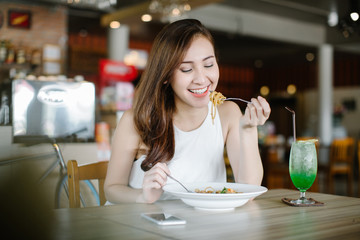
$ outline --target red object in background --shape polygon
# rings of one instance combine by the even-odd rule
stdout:
[[[30,11],[18,10],[9,10],[8,13],[8,23],[9,27],[21,28],[25,29],[29,29],[31,24],[31,13]]]
[[[102,81],[109,82],[115,82],[122,81],[129,82],[134,80],[137,76],[137,69],[133,66],[126,65],[125,63],[118,61],[111,60],[105,59],[101,59],[99,62],[100,72],[99,70],[100,78],[104,80]]]
[[[130,82],[136,79],[138,72],[135,66],[126,65],[126,64],[120,61],[111,60],[107,59],[101,59],[99,62],[99,84],[98,84],[100,92],[101,93],[103,88],[106,86],[111,86],[111,85],[115,86],[117,82]]]

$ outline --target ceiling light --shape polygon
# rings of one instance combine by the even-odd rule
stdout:
[[[292,95],[296,93],[297,89],[295,85],[294,84],[290,84],[287,86],[287,90],[288,94]]]
[[[191,9],[190,3],[189,5],[187,2],[184,6],[184,10],[186,11],[190,11]]]
[[[149,12],[153,14],[159,14],[161,17],[161,21],[164,22],[172,22],[183,18],[187,18],[186,13],[191,10],[191,6],[189,5],[188,0],[151,0],[149,7]]]
[[[152,20],[152,16],[149,14],[143,14],[141,18],[142,21],[145,22],[150,22]]]
[[[181,14],[180,10],[178,8],[174,8],[171,12],[173,16],[180,16]]]
[[[119,23],[121,22],[116,21],[112,21],[110,24],[110,28],[114,29],[119,28],[121,24]]]
[[[79,7],[92,8],[105,10],[106,9],[110,9],[117,4],[117,0],[43,0],[41,1],[52,2],[59,2],[70,5],[74,7]]]
[[[312,61],[314,60],[315,56],[313,53],[307,53],[305,57],[307,61],[311,62]]]
[[[359,15],[360,9],[359,1],[357,0],[349,0],[350,2],[350,19],[355,22],[359,19]]]
[[[269,95],[270,91],[269,87],[267,86],[262,86],[260,89],[260,93],[262,96],[266,96]]]
[[[359,18],[359,13],[355,12],[351,12],[353,13],[350,13],[350,17],[354,22],[358,20]]]

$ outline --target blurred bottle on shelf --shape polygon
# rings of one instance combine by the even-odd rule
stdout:
[[[38,67],[41,65],[42,57],[41,51],[38,49],[33,49],[31,56],[30,64],[31,66],[31,72],[34,72],[32,73],[37,74],[39,69]]]
[[[22,44],[23,43],[20,43],[17,49],[16,54],[16,63],[19,64],[24,64],[26,61],[26,54],[25,49]]]
[[[0,125],[10,125],[10,110],[9,97],[6,91],[4,89],[1,94],[1,98],[0,115]]]
[[[15,49],[14,45],[10,42],[8,45],[7,53],[6,62],[7,64],[11,64],[15,62]]]
[[[0,64],[4,63],[6,60],[7,55],[7,51],[6,40],[1,40],[0,43]]]

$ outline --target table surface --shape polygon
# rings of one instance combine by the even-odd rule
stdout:
[[[356,198],[317,193],[307,193],[307,197],[311,197],[326,204],[324,206],[314,207],[294,207],[286,205],[280,199],[284,197],[296,198],[300,195],[297,191],[285,189],[273,189],[240,207],[230,212],[220,212],[197,210],[185,204],[180,200],[159,201],[154,204],[141,204],[133,203],[108,206],[80,208],[76,209],[64,208],[55,210],[56,222],[56,233],[57,239],[118,239],[243,239],[360,239],[360,198]],[[160,226],[141,217],[141,213],[148,212],[164,212],[173,214],[188,221],[185,225],[171,226]]]

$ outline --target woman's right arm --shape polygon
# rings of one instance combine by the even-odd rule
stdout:
[[[134,189],[129,186],[129,178],[132,166],[138,150],[141,140],[139,135],[135,128],[132,111],[128,110],[124,114],[118,124],[112,139],[111,157],[109,163],[104,187],[105,191],[106,199],[110,202],[114,203],[129,202],[149,203],[154,202],[162,195],[162,187],[166,182],[166,172],[168,172],[166,164],[157,164],[150,170],[145,173],[142,189]]]

